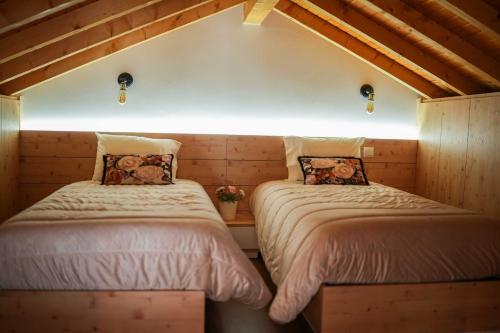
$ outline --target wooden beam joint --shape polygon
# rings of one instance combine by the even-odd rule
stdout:
[[[278,2],[278,0],[249,0],[245,2],[244,9],[244,23],[247,24],[260,25],[273,9]]]

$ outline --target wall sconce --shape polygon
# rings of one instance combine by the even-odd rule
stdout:
[[[133,84],[133,77],[128,73],[121,73],[118,77],[117,81],[120,86],[119,96],[118,99],[118,103],[123,106],[126,102],[126,89]]]
[[[372,86],[368,84],[365,84],[360,88],[360,92],[362,96],[368,99],[367,107],[366,108],[366,112],[371,115],[374,111],[374,90]]]

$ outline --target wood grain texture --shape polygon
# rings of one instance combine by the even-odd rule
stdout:
[[[438,190],[436,200],[458,207],[463,207],[463,201],[465,177],[465,171],[467,148],[467,133],[469,118],[470,100],[462,100],[458,101],[451,101],[441,104],[442,108],[442,115],[439,156],[438,173]]]
[[[17,210],[18,181],[19,167],[19,136],[20,116],[19,101],[15,99],[3,97],[0,96],[0,223],[14,214]]]
[[[200,291],[118,291],[114,292],[102,291],[0,291],[0,326],[3,332],[21,332],[25,333],[60,332],[149,332],[154,333],[183,332],[203,333],[204,329],[205,297],[204,292]]]
[[[257,185],[270,180],[287,179],[287,173],[284,148],[282,137],[221,135],[160,134],[126,133],[130,135],[136,135],[154,138],[171,138],[183,143],[178,155],[179,161],[178,177],[192,179],[202,184],[216,206],[217,202],[214,193],[217,187],[228,184],[240,185],[246,192],[246,197],[238,204],[238,211],[243,212],[249,211],[248,200]],[[26,208],[66,184],[91,178],[95,161],[97,140],[94,132],[61,132],[39,131],[21,131],[20,138],[21,155],[20,208]],[[414,193],[417,143],[413,140],[395,140],[367,139],[365,145],[375,148],[375,157],[366,158],[366,167],[368,179]]]
[[[364,163],[366,174],[369,180],[389,186],[404,189],[415,188],[415,181],[416,165],[408,163],[372,163],[368,162]]]
[[[52,15],[69,7],[81,3],[86,0],[25,0],[21,1],[15,0],[5,0],[0,3],[0,35],[6,32],[41,19],[50,15]]]
[[[419,108],[421,135],[418,152],[416,186],[417,194],[448,204],[478,211],[491,216],[500,217],[500,178],[497,171],[500,167],[500,149],[498,143],[500,139],[500,96],[496,95],[490,96],[486,95],[454,100],[439,101],[435,102],[431,101],[421,104]]]
[[[256,25],[260,25],[265,19],[273,9],[276,4],[280,0],[249,0],[245,2],[244,11],[244,23],[249,24]]]
[[[453,95],[453,92],[443,85],[442,86],[421,74],[413,71],[397,62],[373,47],[359,40],[348,33],[333,25],[326,19],[318,16],[290,0],[282,0],[275,6],[278,12],[302,25],[306,28],[345,50],[356,57],[370,65],[373,66],[392,78],[416,91],[427,98],[435,98]]]
[[[74,9],[74,10],[55,17],[50,20],[44,21],[16,32],[0,38],[0,42],[3,46],[0,50],[0,62],[4,62],[22,55],[34,50],[70,36],[99,24],[109,21],[115,18],[160,1],[161,0],[104,0],[91,2],[85,6]]]
[[[106,22],[97,25],[73,35],[32,51],[0,64],[0,84],[16,78],[42,67],[82,51],[98,44],[104,43],[112,39],[135,30],[140,29],[170,16],[175,15],[193,6],[200,4],[204,0],[183,0],[181,1],[162,1]]]
[[[377,16],[377,18],[393,30],[406,33],[405,37],[420,47],[428,49],[433,55],[453,64],[465,72],[469,72],[491,88],[497,91],[500,87],[500,64],[492,55],[479,49],[472,45],[469,39],[447,28],[437,21],[419,11],[422,6],[413,7],[401,0],[370,0],[361,2],[352,2],[354,6],[362,11],[367,15]]]
[[[476,99],[471,101],[469,131],[467,155],[466,173],[465,177],[464,206],[468,208],[482,212],[489,215],[500,217],[500,173],[499,175],[500,161],[500,97],[488,97],[490,98]]]
[[[434,333],[445,333],[500,330],[500,281],[478,281],[476,282],[460,282],[417,284],[332,286],[323,286],[304,311],[306,317],[316,333],[378,332],[391,333],[415,333],[419,332]]]
[[[463,74],[455,68],[437,59],[423,49],[419,48],[412,42],[382,25],[378,24],[373,17],[364,15],[353,7],[346,9],[345,2],[341,0],[308,0],[307,2],[302,0],[294,0],[300,5],[319,16],[328,18],[330,23],[333,24],[364,42],[377,45],[377,49],[387,56],[397,61],[402,64],[410,63],[417,68],[419,72],[424,72],[435,80],[439,80],[445,85],[457,93],[463,95],[485,92],[485,87]]]
[[[438,177],[439,155],[441,135],[442,113],[442,103],[420,103],[418,109],[418,119],[420,131],[418,146],[417,161],[416,184],[416,190],[417,194],[432,199],[436,199],[438,194]]]
[[[181,27],[198,21],[220,12],[238,5],[245,0],[212,0],[188,9],[177,15],[170,16],[162,20],[157,21],[140,29],[132,31],[101,44],[96,45],[85,50],[35,70],[26,75],[22,76],[0,85],[0,91],[7,95],[11,95],[16,94],[27,88],[35,85],[52,78],[73,70],[97,60],[111,55],[115,53],[133,46],[138,45],[146,41]]]
[[[481,0],[474,1],[464,0],[443,0],[438,3],[454,14],[479,27],[485,30],[491,30],[492,33],[500,34],[500,10],[486,2]]]

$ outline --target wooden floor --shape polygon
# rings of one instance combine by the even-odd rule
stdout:
[[[312,333],[312,331],[301,314],[295,321],[285,325],[280,325],[275,323],[269,318],[268,313],[269,307],[257,311],[247,308],[246,306],[234,301],[226,302],[214,302],[207,299],[206,316],[206,333]],[[252,261],[261,274],[273,293],[275,292],[275,288],[261,258],[252,260]]]

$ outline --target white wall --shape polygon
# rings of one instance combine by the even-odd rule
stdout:
[[[360,135],[383,138],[415,138],[417,134],[416,117],[417,94],[404,86],[344,51],[277,13],[273,12],[261,27],[242,25],[242,5],[220,14],[124,51],[27,90],[23,94],[23,106],[22,129],[43,130],[80,130],[201,133],[342,136]],[[134,76],[134,85],[129,89],[127,104],[123,107],[117,104],[118,85],[115,78],[123,71],[129,71]],[[376,95],[375,114],[369,115],[365,113],[366,100],[359,95],[359,88],[364,82],[374,85]]]

